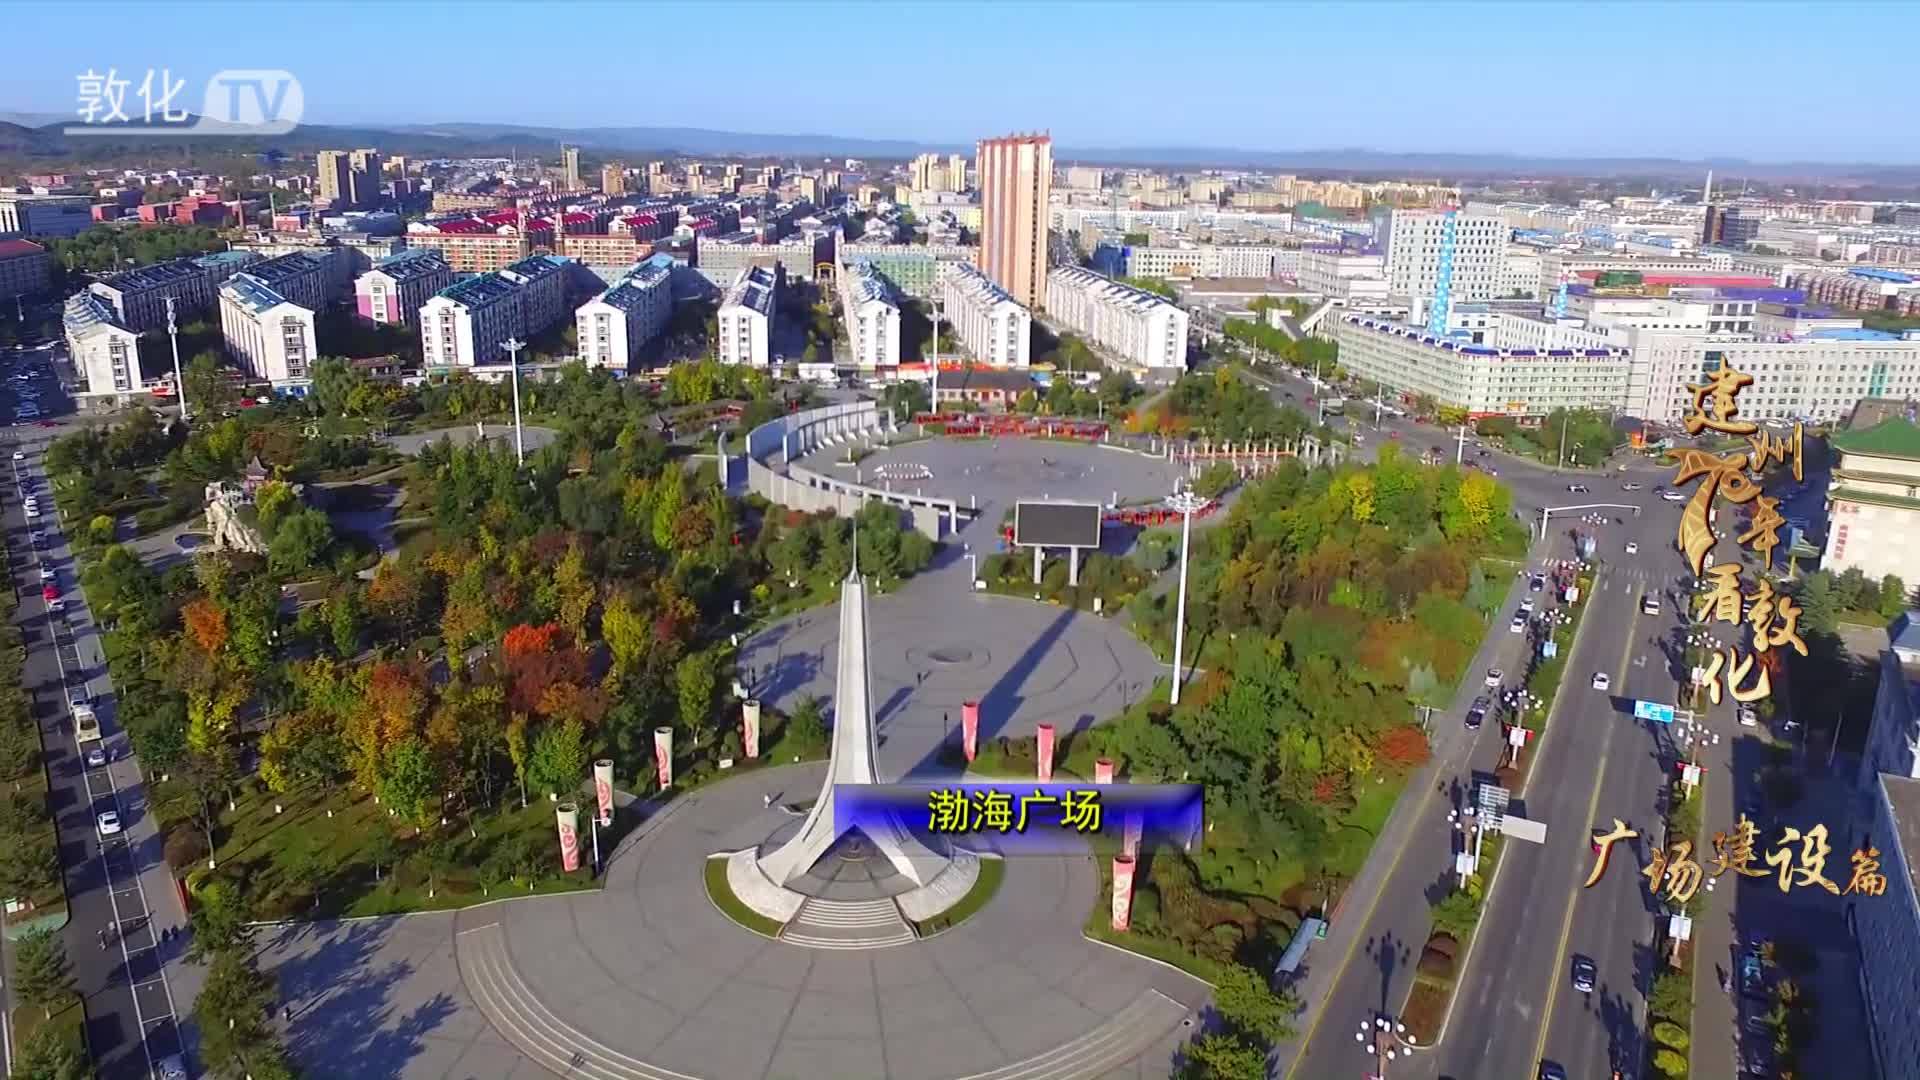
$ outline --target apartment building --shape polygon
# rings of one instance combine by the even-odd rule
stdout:
[[[781,284],[781,269],[777,265],[771,268],[753,267],[743,269],[726,292],[718,312],[718,340],[716,344],[716,358],[723,364],[743,364],[763,368],[771,365],[770,340],[771,325],[776,309],[777,294]]]
[[[491,226],[470,218],[434,224],[418,223],[410,224],[406,239],[408,247],[436,249],[455,274],[494,272],[527,257],[532,252],[532,244],[525,232],[516,226]]]
[[[39,293],[51,289],[51,260],[44,246],[23,239],[0,240],[0,300]]]
[[[962,266],[973,265],[979,249],[971,246],[955,244],[901,244],[861,240],[839,244],[839,257],[848,262],[865,262],[885,278],[897,294],[917,299],[927,299],[940,295],[946,280]]]
[[[116,323],[137,334],[164,327],[166,323],[166,298],[174,299],[177,320],[184,320],[195,313],[211,308],[213,303],[212,287],[206,273],[192,259],[179,259],[132,269],[107,276],[89,286],[89,291],[99,296],[114,310]]]
[[[841,318],[847,334],[852,364],[866,371],[897,368],[900,361],[900,311],[887,282],[868,264],[861,261],[842,266],[835,276],[841,303]]]
[[[1341,314],[1331,321],[1343,368],[1398,393],[1429,396],[1441,404],[1461,408],[1475,416],[1539,416],[1558,408],[1616,408],[1626,399],[1630,368],[1629,349],[1609,343],[1609,335],[1533,315],[1497,310],[1480,303],[1464,303],[1450,308],[1447,334],[1436,338],[1425,327],[1357,313]]]
[[[408,249],[382,260],[355,280],[356,309],[360,317],[379,324],[414,326],[420,310],[430,298],[452,283],[452,271],[437,251],[426,249]]]
[[[532,256],[500,270],[500,276],[519,287],[522,323],[521,334],[527,336],[539,334],[566,318],[569,313],[567,305],[566,260],[550,256]]]
[[[1026,369],[1030,362],[1031,312],[974,266],[961,263],[943,283],[944,317],[951,325],[961,344],[976,361],[997,368]]]
[[[432,196],[431,211],[435,213],[449,213],[496,210],[512,206],[513,200],[505,195],[488,192],[436,191]]]
[[[1387,232],[1382,243],[1389,294],[1413,297],[1433,297],[1443,277],[1449,280],[1449,294],[1453,303],[1494,299],[1500,295],[1501,266],[1510,231],[1499,215],[1476,215],[1455,211],[1395,210],[1387,220]],[[1451,258],[1442,258],[1451,233]]]
[[[136,333],[120,323],[118,314],[104,298],[91,292],[80,292],[67,299],[63,314],[64,335],[71,360],[87,387],[86,394],[97,396],[116,396],[134,393],[141,385]]]
[[[978,142],[976,172],[982,207],[980,269],[1029,309],[1039,307],[1049,289],[1047,282],[1049,205],[1052,179],[1051,138],[1045,135],[1015,135]]]
[[[649,263],[637,266],[575,311],[578,358],[589,366],[626,370],[634,366],[645,344],[663,333],[672,317],[673,307],[670,266]]]
[[[524,326],[519,285],[495,272],[457,282],[429,299],[419,312],[424,369],[470,368],[504,363],[509,356],[500,343],[523,334]]]
[[[255,281],[289,301],[314,313],[327,308],[332,291],[331,284],[332,264],[329,256],[298,252],[292,252],[251,265],[244,273]]]
[[[836,232],[826,229],[800,231],[779,241],[761,242],[752,233],[742,232],[698,237],[695,244],[695,268],[715,286],[729,286],[745,268],[781,266],[784,281],[811,281],[817,265],[834,263]]]
[[[0,238],[12,236],[52,238],[74,237],[92,226],[91,198],[83,195],[47,195],[0,192]]]
[[[1865,792],[1871,811],[1863,833],[1879,853],[1880,871],[1888,883],[1884,895],[1844,897],[1843,914],[1859,952],[1857,977],[1865,1008],[1869,1045],[1879,1080],[1920,1080],[1920,1028],[1911,1019],[1920,1008],[1920,983],[1916,983],[1912,958],[1920,948],[1920,780],[1886,771],[1868,781]],[[1912,693],[1907,676],[1896,671],[1901,696]],[[1915,738],[1913,731],[1895,733],[1894,737]],[[1881,697],[1890,692],[1883,679]]]
[[[1377,253],[1359,252],[1333,247],[1306,248],[1301,252],[1296,280],[1300,287],[1341,303],[1351,303],[1357,300],[1383,299],[1388,293],[1384,256]]]
[[[266,256],[254,251],[245,249],[234,249],[193,257],[192,261],[206,273],[210,285],[216,289],[233,276],[260,262],[265,261]]]
[[[1276,268],[1284,257],[1290,264],[1297,260],[1297,253],[1275,245],[1231,244],[1179,244],[1124,247],[1124,271],[1126,276],[1178,280],[1185,280],[1197,277],[1216,278],[1269,278],[1277,276]]]
[[[309,378],[312,361],[317,357],[314,310],[288,298],[265,281],[245,271],[230,278],[219,290],[221,325],[227,353],[250,377],[278,384]],[[301,278],[290,273],[283,280],[298,284]],[[305,256],[293,255],[284,258],[301,259]]]
[[[1046,310],[1055,322],[1087,339],[1126,366],[1152,374],[1176,373],[1185,369],[1189,314],[1159,295],[1139,290],[1080,267],[1058,267],[1047,277]]]

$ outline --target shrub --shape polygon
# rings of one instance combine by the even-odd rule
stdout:
[[[1678,1024],[1670,1021],[1659,1021],[1654,1024],[1652,1034],[1657,1043],[1678,1052],[1684,1053],[1690,1045],[1690,1034]]]
[[[1676,1080],[1688,1076],[1688,1060],[1685,1055],[1670,1049],[1659,1049],[1654,1056],[1654,1069],[1665,1076]]]
[[[1131,925],[1135,930],[1149,931],[1158,928],[1160,917],[1160,899],[1158,891],[1151,886],[1138,886],[1134,891],[1130,916]]]

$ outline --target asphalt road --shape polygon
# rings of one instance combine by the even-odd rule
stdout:
[[[161,970],[161,952],[139,871],[159,862],[159,839],[140,796],[144,789],[124,738],[112,720],[112,701],[101,654],[75,576],[75,563],[56,522],[38,457],[52,431],[18,427],[6,450],[24,457],[9,462],[12,483],[5,485],[3,518],[14,585],[21,598],[15,621],[22,627],[27,649],[23,679],[47,747],[50,794],[67,881],[70,918],[63,936],[88,1016],[86,1034],[97,1077],[113,1080],[150,1076],[154,1062],[181,1051],[171,991]],[[110,763],[87,769],[74,741],[68,694],[86,694],[97,703]],[[54,612],[42,597],[42,566],[54,572],[52,583],[64,597],[65,611]],[[96,814],[115,809],[125,825],[119,834],[103,838],[97,831]],[[20,484],[38,492],[42,514],[30,524],[24,514]]]

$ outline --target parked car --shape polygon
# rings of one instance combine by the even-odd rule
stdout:
[[[1478,730],[1481,726],[1487,713],[1491,707],[1491,701],[1489,697],[1483,695],[1473,700],[1465,717],[1465,728],[1470,731]]]
[[[1621,486],[1622,490],[1631,492],[1641,490],[1642,485],[1636,482],[1624,482]]]
[[[1751,706],[1740,706],[1737,712],[1738,719],[1741,726],[1746,727],[1754,727],[1758,724],[1756,711]]]
[[[1490,668],[1486,673],[1484,681],[1484,685],[1489,688],[1496,688],[1502,685],[1504,678],[1504,674],[1502,670],[1498,668]]]
[[[104,837],[119,834],[122,830],[122,825],[116,811],[110,810],[99,813],[96,818],[97,827],[100,835]]]
[[[1625,545],[1625,554],[1630,556],[1637,555],[1638,551],[1638,547],[1637,542],[1629,541]]]
[[[60,593],[58,588],[52,584],[44,585],[42,592],[43,600],[49,603],[56,601],[60,598]]]
[[[1687,493],[1674,489],[1669,489],[1661,492],[1661,498],[1666,501],[1671,502],[1678,502],[1685,501],[1688,497]]]
[[[1516,614],[1510,623],[1510,633],[1516,634],[1520,634],[1524,632],[1526,625],[1526,616]]]
[[[1606,691],[1610,690],[1610,676],[1605,672],[1596,672],[1593,677],[1592,682],[1592,688],[1597,691]]]
[[[1584,993],[1592,993],[1595,988],[1597,970],[1593,960],[1584,956],[1574,956],[1572,964],[1572,983],[1575,990]]]
[[[1569,493],[1587,493],[1589,489],[1585,484],[1572,483],[1567,485],[1567,489]]]
[[[86,767],[91,768],[105,767],[107,760],[104,749],[97,743],[88,750],[85,759]]]

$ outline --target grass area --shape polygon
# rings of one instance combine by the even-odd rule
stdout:
[[[980,858],[980,869],[978,878],[967,894],[952,908],[931,919],[914,924],[915,932],[922,937],[928,937],[959,925],[983,908],[997,893],[1004,879],[1006,868],[1003,858],[983,854]]]
[[[777,937],[783,925],[763,917],[740,901],[727,882],[726,867],[727,859],[715,856],[706,860],[704,877],[707,895],[726,916],[747,929],[766,937]]]
[[[256,919],[349,917],[465,907],[501,895],[565,892],[595,887],[588,859],[572,874],[558,872],[553,804],[541,799],[523,808],[509,798],[499,808],[449,818],[450,825],[418,829],[395,820],[375,800],[342,787],[271,794],[250,783],[220,817],[211,869],[191,815],[193,796],[177,779],[156,785],[154,807],[168,836],[167,859],[195,891],[213,879],[233,884]],[[608,853],[637,819],[626,813],[600,836],[601,851]]]
[[[21,1006],[14,1009],[11,1018],[11,1028],[15,1053],[39,1032],[45,1030],[56,1033],[66,1043],[77,1050],[81,1061],[89,1060],[85,1036],[86,1014],[83,997],[71,995],[65,1005],[55,1009],[49,1018],[39,1007]]]
[[[1118,850],[1117,845],[1096,845],[1096,863],[1101,877],[1100,898],[1083,926],[1083,931],[1088,937],[1171,965],[1211,984],[1218,983],[1222,965],[1213,959],[1193,953],[1174,940],[1140,932],[1138,926],[1125,932],[1114,931],[1111,926],[1112,856]],[[1136,896],[1141,884],[1136,878]]]

